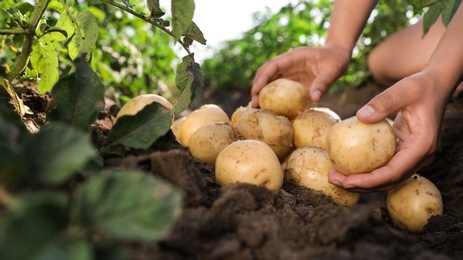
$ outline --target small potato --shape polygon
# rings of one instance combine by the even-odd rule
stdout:
[[[303,147],[308,147],[313,146],[322,148],[326,150],[326,137],[329,130],[332,126],[340,121],[339,116],[333,111],[327,108],[309,108],[303,112],[298,115],[292,122],[294,131],[294,139],[293,143],[296,148]]]
[[[328,173],[333,167],[327,153],[324,149],[316,147],[302,147],[296,149],[290,156],[284,167],[285,180],[313,190],[320,191],[331,198],[334,203],[344,206],[350,206],[356,204],[359,200],[361,194],[350,192],[338,186],[332,184],[328,182]]]
[[[393,130],[390,124],[386,120],[373,124],[366,124],[361,122],[354,116],[338,123],[332,126],[328,132],[326,142],[328,154],[332,161],[334,168],[340,172],[347,175],[367,173],[372,171],[387,164],[394,154],[396,149],[396,138]]]
[[[244,139],[250,139],[262,141],[271,147],[280,160],[283,160],[287,154],[291,151],[293,139],[293,130],[291,122],[286,117],[277,115],[271,111],[260,109],[255,109],[246,111],[239,117],[234,126],[243,138]]]
[[[177,141],[180,142],[179,139],[180,133],[180,129],[182,125],[186,119],[186,117],[180,117],[182,118],[175,119],[171,127],[171,129],[173,133],[176,138]]]
[[[262,185],[271,190],[277,190],[281,188],[283,181],[283,170],[277,157],[271,148],[263,142],[256,140],[239,140],[229,145],[222,150],[218,156],[215,165],[215,173],[216,181],[221,185],[238,182],[258,185]]]
[[[229,124],[230,120],[228,116],[222,108],[214,104],[206,104],[193,111],[187,116],[180,129],[180,144],[185,147],[189,147],[189,140],[192,134],[198,129],[203,126],[213,122],[225,122]]]
[[[441,215],[443,212],[443,203],[441,194],[437,187],[430,181],[424,177],[415,173],[412,177],[397,186],[388,192],[386,201],[388,213],[394,223],[399,229],[408,231],[412,233],[419,233],[423,232],[424,227],[432,216]]]
[[[160,104],[164,107],[170,110],[174,107],[173,106],[168,100],[161,96],[156,94],[142,94],[132,99],[121,107],[114,121],[115,124],[119,118],[125,115],[132,115],[132,116],[136,114],[140,111],[146,106],[154,102],[156,102]]]
[[[192,156],[210,165],[214,165],[217,157],[220,152],[227,146],[239,139],[239,135],[235,128],[228,123],[222,122],[214,122],[201,127],[191,135],[189,143],[189,150]]]
[[[308,91],[301,83],[289,79],[279,78],[263,87],[259,94],[259,104],[260,108],[271,111],[279,115],[283,115],[292,120],[299,114],[297,113],[304,111],[310,105],[310,101]]]

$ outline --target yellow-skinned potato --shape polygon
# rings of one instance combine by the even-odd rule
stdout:
[[[335,112],[330,110],[327,108],[309,108],[303,112],[298,115],[292,122],[294,131],[294,139],[293,143],[296,148],[303,147],[308,147],[313,146],[322,148],[326,150],[326,137],[329,130],[332,126],[340,121],[339,116]]]
[[[360,195],[359,193],[350,192],[338,186],[332,184],[328,182],[328,172],[332,169],[332,165],[327,153],[324,149],[316,147],[301,147],[292,152],[284,167],[285,179],[288,181],[310,189],[320,191],[331,198],[334,203],[344,206],[350,206],[355,204],[359,201]]]
[[[214,104],[206,104],[193,111],[187,116],[180,129],[180,142],[182,146],[187,147],[189,146],[189,140],[191,136],[197,129],[210,123],[217,122],[225,122],[229,124],[230,120],[228,116],[222,108]]]
[[[186,119],[186,117],[180,117],[182,118],[175,119],[171,127],[171,129],[173,133],[176,138],[177,141],[180,142],[179,138],[180,134],[180,130],[182,125]]]
[[[173,108],[172,104],[166,99],[163,97],[159,95],[155,94],[142,94],[132,99],[121,107],[114,121],[115,124],[121,116],[128,115],[132,115],[132,116],[136,114],[140,111],[146,106],[154,102],[156,102],[160,104],[169,110]]]
[[[219,154],[216,160],[215,167],[215,173],[216,181],[222,185],[239,182],[257,185],[262,185],[271,190],[277,190],[281,188],[283,181],[283,170],[277,157],[271,148],[263,142],[256,140],[239,140],[225,147]]]
[[[388,213],[394,223],[399,229],[406,230],[412,233],[422,233],[424,227],[427,223],[430,217],[443,214],[443,203],[441,194],[437,187],[430,181],[426,178],[415,173],[412,177],[397,186],[388,192],[386,201]]]
[[[220,152],[227,146],[239,139],[239,135],[233,126],[228,123],[222,122],[214,122],[204,126],[200,128],[191,135],[189,143],[189,150],[192,156],[210,165],[214,165],[217,157]]]
[[[297,113],[304,111],[310,104],[310,100],[308,90],[299,82],[287,79],[281,78],[273,81],[263,87],[259,94],[259,104],[260,108],[271,111],[279,115],[283,115],[292,120],[299,114]]]
[[[256,109],[249,106],[244,106],[246,107],[240,106],[232,113],[231,118],[231,124],[234,125],[240,116],[245,112]]]
[[[328,154],[332,161],[334,168],[340,172],[349,175],[363,173],[367,173],[372,171],[387,164],[394,154],[396,149],[396,138],[393,130],[390,124],[385,120],[372,124],[366,124],[361,122],[354,116],[337,123],[332,126],[327,135],[326,141]]]
[[[291,151],[293,139],[293,130],[292,125],[288,118],[276,114],[270,111],[261,109],[252,109],[254,110],[245,111],[237,120],[234,125],[237,130],[244,139],[250,139],[262,141],[271,147],[280,160],[283,160],[287,154]]]

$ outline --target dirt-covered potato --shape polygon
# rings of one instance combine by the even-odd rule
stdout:
[[[414,173],[412,177],[397,186],[388,192],[386,201],[388,213],[394,223],[399,229],[406,230],[412,233],[419,233],[423,232],[424,227],[432,216],[441,215],[443,212],[443,202],[441,194],[439,190],[431,181],[424,177]]]
[[[396,138],[393,130],[390,124],[385,120],[372,124],[366,124],[361,122],[354,116],[333,125],[328,132],[326,141],[328,154],[332,161],[334,168],[340,172],[349,175],[363,173],[367,173],[372,171],[387,164],[394,154],[396,149]]]
[[[226,113],[222,108],[217,105],[213,104],[206,104],[193,111],[188,115],[183,123],[180,128],[180,144],[185,147],[189,147],[189,140],[191,136],[197,129],[210,123],[217,122],[223,122],[230,123],[230,119]]]
[[[332,126],[340,121],[340,117],[333,111],[327,108],[317,108],[313,107],[306,110],[299,114],[293,121],[294,139],[293,143],[296,148],[303,147],[308,147],[313,146],[322,148],[326,150],[326,137],[329,130]]]
[[[281,188],[283,181],[283,170],[277,157],[271,148],[263,142],[256,140],[239,140],[227,146],[218,155],[215,165],[215,173],[216,181],[222,185],[239,182],[257,185],[263,185],[267,188],[273,190],[277,190]]]
[[[299,82],[287,79],[281,78],[271,82],[262,88],[259,94],[259,104],[260,108],[271,111],[279,115],[283,115],[292,120],[299,114],[297,113],[304,111],[310,104],[310,100],[308,90]]]
[[[192,156],[202,161],[211,165],[214,165],[217,157],[220,152],[227,146],[239,139],[239,135],[235,128],[228,123],[222,122],[214,122],[201,127],[191,135],[189,143],[189,150]]]
[[[160,104],[169,110],[173,108],[172,104],[166,99],[163,97],[159,95],[155,94],[142,94],[132,99],[121,107],[114,121],[115,124],[119,118],[125,115],[132,115],[132,116],[136,114],[140,111],[146,106],[154,102],[156,102]]]
[[[332,184],[328,182],[328,172],[332,169],[332,165],[327,153],[324,149],[317,147],[301,147],[292,152],[284,167],[285,180],[313,190],[320,191],[331,198],[334,203],[344,206],[350,206],[356,204],[360,197],[359,193],[350,192],[338,186]]]
[[[254,109],[256,109],[249,106],[240,106],[232,113],[231,118],[231,124],[234,125],[238,119],[244,112],[249,111]]]
[[[245,111],[237,120],[234,125],[237,130],[244,139],[250,139],[262,141],[271,147],[280,160],[283,160],[292,148],[293,136],[293,130],[291,122],[284,116],[280,116],[270,111],[261,109],[252,109],[254,110]]]

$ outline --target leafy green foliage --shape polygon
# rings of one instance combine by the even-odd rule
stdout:
[[[155,102],[143,108],[140,112],[133,116],[124,116],[120,117],[112,129],[105,144],[106,148],[112,146],[119,144],[138,149],[147,149],[160,137],[166,134],[170,129],[171,122],[172,118],[169,110],[166,109],[161,105]]]
[[[173,189],[166,183],[155,178],[133,172],[110,172],[99,175],[92,178],[76,191],[75,198],[76,202],[71,210],[74,223],[86,228],[100,231],[117,239],[132,239],[150,241],[159,237],[167,228],[171,226],[179,213],[179,207],[181,198],[178,192]]]
[[[461,0],[444,0],[446,1],[438,0],[423,0],[421,4],[422,7],[428,7],[428,11],[424,14],[423,23],[423,33],[427,33],[432,25],[438,18],[441,14],[443,24],[447,26],[461,3]]]
[[[144,172],[130,170],[102,171],[101,167],[107,148],[117,146],[126,151],[149,148],[170,130],[172,117],[193,104],[201,94],[204,82],[203,75],[188,48],[194,41],[205,44],[206,40],[192,19],[194,10],[194,0],[184,6],[182,1],[173,1],[173,19],[176,28],[173,32],[167,28],[170,22],[161,18],[165,12],[157,10],[155,16],[147,17],[140,11],[141,0],[133,5],[125,1],[126,5],[104,0],[90,6],[83,1],[65,0],[39,0],[35,6],[15,0],[0,1],[0,63],[13,64],[13,74],[2,75],[10,79],[40,77],[38,91],[51,93],[57,106],[48,115],[49,121],[35,134],[29,133],[18,115],[5,99],[0,99],[0,236],[0,254],[3,259],[127,259],[126,242],[146,243],[157,239],[168,231],[178,217],[181,204],[181,194],[166,182]],[[177,71],[179,99],[174,109],[169,111],[156,103],[145,107],[138,115],[122,117],[110,132],[105,146],[90,137],[91,128],[104,106],[104,95],[107,90],[117,93],[115,85],[129,87],[119,89],[121,94],[129,96],[157,90],[157,82],[174,80],[173,62],[175,58],[167,37],[173,37],[183,46],[188,54],[182,61]],[[185,44],[181,37],[187,37],[192,41]],[[155,6],[159,8],[159,1],[154,0]]]

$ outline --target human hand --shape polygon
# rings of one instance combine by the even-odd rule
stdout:
[[[258,94],[265,85],[278,78],[285,78],[297,81],[301,83],[308,89],[311,100],[315,103],[319,101],[332,83],[345,73],[350,60],[351,52],[344,49],[332,46],[330,47],[317,48],[311,47],[299,47],[276,57],[261,66],[257,71],[253,82],[253,86],[251,92],[252,99],[251,104],[252,107],[258,107]]]
[[[359,192],[385,191],[392,188],[409,177],[418,170],[432,162],[438,141],[441,124],[448,96],[438,86],[434,79],[425,73],[418,73],[404,79],[378,95],[357,112],[357,118],[364,123],[371,123],[378,122],[394,112],[399,111],[393,125],[394,131],[398,140],[396,153],[386,165],[369,173],[351,175],[347,176],[333,169],[329,173],[329,181],[350,191]]]

